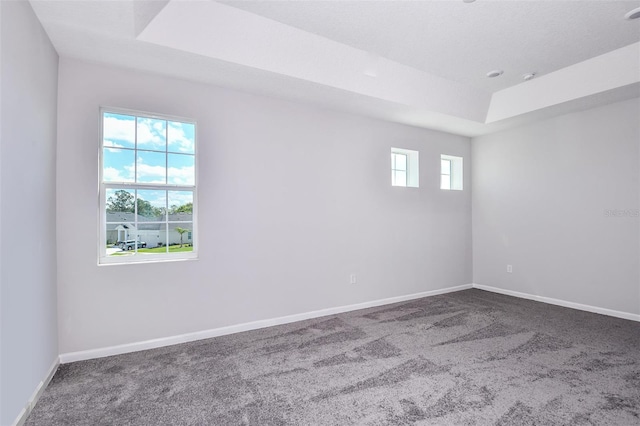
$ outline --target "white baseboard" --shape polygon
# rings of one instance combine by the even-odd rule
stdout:
[[[440,289],[360,303],[331,308],[274,318],[256,321],[196,332],[114,346],[82,351],[60,354],[60,363],[64,364],[77,361],[92,359],[121,354],[167,346],[252,330],[279,325],[357,310],[442,294],[459,291],[472,288],[472,284],[458,286]]]
[[[58,368],[60,364],[59,357],[56,358],[50,367],[45,378],[39,383],[31,397],[26,405],[19,414],[15,420],[12,425],[15,426],[22,426],[33,409],[44,391],[53,377]]]
[[[496,293],[532,300],[555,305],[594,313],[606,315],[619,318],[636,321],[640,321],[640,315],[636,314],[619,311],[587,305],[541,296],[493,287],[474,283],[472,286],[474,288]]]
[[[331,308],[274,318],[239,324],[196,332],[114,346],[61,354],[59,362],[63,364],[78,361],[93,359],[173,345],[225,335],[279,325],[357,310],[442,294],[473,288],[575,309],[616,317],[640,322],[640,315],[566,301],[493,287],[474,283],[412,294]]]

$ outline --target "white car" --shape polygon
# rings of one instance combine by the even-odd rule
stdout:
[[[146,248],[146,242],[139,241],[133,240],[128,240],[126,241],[121,241],[117,244],[123,251],[128,250],[132,250],[136,247],[136,243],[138,248]]]

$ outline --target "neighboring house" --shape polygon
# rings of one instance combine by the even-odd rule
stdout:
[[[166,219],[164,215],[153,217],[138,215],[136,220],[134,213],[127,213],[119,212],[113,213],[107,212],[106,238],[108,244],[114,244],[120,241],[135,240],[144,241],[149,248],[157,247],[163,245],[167,245],[180,244],[181,239],[179,234],[174,228],[180,227],[190,230],[182,235],[182,244],[193,244],[192,225],[192,214],[186,213],[170,214]],[[167,234],[167,218],[169,223],[169,229]]]

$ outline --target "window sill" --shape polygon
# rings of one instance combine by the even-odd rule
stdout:
[[[146,256],[142,257],[138,255],[133,255],[125,260],[126,259],[122,259],[111,257],[102,257],[98,259],[98,266],[127,265],[138,264],[161,263],[173,262],[194,261],[200,260],[196,252],[188,256],[181,255],[181,256],[162,257],[162,258],[157,257],[147,258]]]

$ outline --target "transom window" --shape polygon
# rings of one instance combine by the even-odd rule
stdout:
[[[196,123],[190,120],[144,113],[110,109],[102,109],[101,161],[100,180],[100,242],[99,253],[100,263],[124,263],[143,261],[195,258],[197,254],[196,225]]]
[[[419,170],[418,151],[399,148],[391,148],[391,180],[392,186],[411,187],[419,187]]]
[[[463,190],[463,159],[462,157],[447,155],[441,155],[441,190]]]

